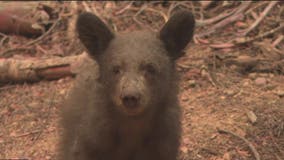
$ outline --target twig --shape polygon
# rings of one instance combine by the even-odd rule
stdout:
[[[200,18],[200,20],[204,20],[204,13],[203,15],[204,11],[204,8],[201,8],[199,12]]]
[[[231,15],[235,12],[237,11],[235,10],[234,10],[230,12],[227,12],[220,14],[217,16],[209,19],[203,20],[197,20],[196,22],[196,26],[203,26],[211,24],[221,20]]]
[[[3,46],[4,43],[9,37],[3,34],[4,35],[0,35],[3,36],[0,42],[0,47]]]
[[[140,8],[127,8],[130,10],[139,11],[133,16],[136,17],[144,11],[148,11],[153,12],[160,14],[161,18],[162,16],[165,22],[169,21],[168,20],[168,16],[164,13],[161,11],[159,11],[155,9],[148,7],[145,5]]]
[[[16,135],[12,137],[16,138],[22,137],[34,134],[40,132],[40,130],[34,130],[36,131],[32,131],[30,132],[24,133],[17,135]]]
[[[128,3],[125,7],[114,13],[114,15],[118,16],[119,15],[123,13],[132,6],[132,5],[134,1],[132,1]]]
[[[36,49],[43,53],[43,54],[47,55],[48,54],[46,50],[41,47],[40,45],[36,44]]]
[[[280,50],[275,47],[271,48],[277,53],[280,55],[282,56],[280,57],[284,57],[284,55],[283,51]]]
[[[15,86],[17,85],[11,85],[13,86],[8,86],[0,87],[0,91],[7,90],[13,88],[17,87]]]
[[[145,8],[146,11],[149,11],[154,12],[160,14],[163,18],[166,23],[168,20],[168,16],[164,13],[162,11],[156,10],[152,8]]]
[[[39,130],[34,130],[36,131],[32,131],[30,132],[24,133],[17,135],[13,136],[10,138],[8,139],[10,140],[4,141],[2,142],[1,140],[0,144],[5,143],[10,143],[14,141],[14,138],[18,138],[27,136],[35,134],[41,131]],[[56,129],[54,128],[55,129],[48,130],[47,133],[52,132]]]
[[[97,16],[101,17],[101,12],[100,14],[96,8],[96,4],[95,3],[91,3],[91,7],[92,13],[96,14]]]
[[[192,14],[195,15],[196,15],[195,7],[194,6],[192,0],[190,3],[189,1],[190,7],[188,7],[189,6],[183,3],[181,3],[181,5],[186,7],[189,8],[191,8]]]
[[[284,23],[281,23],[283,24],[279,24],[281,25],[271,30],[258,35],[253,37],[247,37],[235,38],[237,39],[233,40],[233,43],[237,44],[241,44],[253,41],[257,39],[259,39],[265,37],[274,33],[278,31],[279,31],[284,28]]]
[[[235,14],[238,14],[243,12],[249,7],[252,2],[253,1],[246,1],[242,2],[242,4],[236,12]]]
[[[189,69],[192,68],[188,65],[181,63],[177,63],[177,66],[183,69]]]
[[[222,43],[218,44],[210,44],[209,46],[212,48],[220,49],[223,48],[230,48],[235,46],[235,44],[231,43]]]
[[[30,46],[28,45],[32,45],[40,41],[46,36],[50,33],[51,33],[51,32],[61,20],[61,18],[60,18],[56,20],[54,24],[53,22],[53,24],[49,29],[49,30],[36,39],[32,41],[31,41],[24,45]]]
[[[85,1],[82,2],[82,3],[84,7],[85,11],[89,12],[93,11],[91,9]]]
[[[197,37],[201,37],[209,35],[214,32],[221,28],[222,28],[227,25],[237,20],[242,19],[244,15],[243,15],[242,11],[243,13],[249,6],[252,2],[250,1],[244,1],[242,5],[236,10],[234,14],[221,21],[208,29],[207,32],[201,33],[196,35]]]
[[[30,50],[32,49],[25,46],[29,46],[32,45],[40,41],[46,36],[51,33],[51,32],[55,27],[61,20],[61,18],[60,18],[58,19],[57,19],[55,23],[49,28],[49,30],[36,39],[25,44],[21,47],[13,48],[8,49],[4,51],[1,53],[0,54],[1,57],[3,57],[7,58],[12,56],[11,52],[13,52],[21,50]]]
[[[25,47],[18,47],[16,48],[11,48],[4,51],[0,54],[0,58],[9,58],[13,56],[12,52],[21,51],[29,51],[33,50],[33,48]]]
[[[283,34],[282,36],[281,34],[277,39],[273,41],[272,46],[272,47],[276,47],[284,38]]]
[[[278,31],[279,31],[284,28],[284,23],[280,24],[277,28],[271,29],[273,30],[268,31],[256,36],[252,37],[243,37],[237,38],[233,40],[229,43],[212,44],[210,45],[209,46],[213,48],[230,48],[235,46],[238,45],[251,42],[258,39],[265,37],[274,33]]]
[[[241,136],[240,136],[233,132],[218,128],[217,127],[217,131],[222,134],[229,134],[234,136],[240,139],[246,143],[249,147],[251,151],[252,151],[254,156],[256,160],[260,160],[260,156],[256,149],[252,144],[252,143],[248,141],[248,140]]]
[[[246,30],[244,32],[242,35],[244,36],[246,35],[256,27],[263,19],[268,13],[278,2],[279,1],[271,1],[269,4],[261,14],[257,20]]]
[[[251,14],[254,19],[258,19],[259,15],[258,15],[253,11],[252,10]]]
[[[137,16],[143,12],[147,7],[147,5],[143,5],[139,10],[133,17],[133,20],[140,25],[140,28],[142,26],[147,28],[152,31],[154,30],[150,27],[146,25],[145,25],[137,19]],[[132,7],[131,9],[133,9]]]
[[[87,3],[84,1],[82,1],[83,6],[85,10],[85,11],[94,13],[96,15],[100,17],[100,15],[94,5],[94,8],[93,6],[89,7]]]
[[[138,15],[143,12],[143,11],[146,7],[146,5],[144,5],[137,11],[139,12],[135,12],[137,13],[133,16],[133,20],[139,24],[141,28],[141,26],[144,26],[142,22],[140,22],[137,18]],[[133,9],[134,9],[134,8],[133,7]]]
[[[170,17],[171,13],[173,10],[173,8],[174,10],[179,2],[172,2],[167,12],[167,16]]]
[[[202,37],[207,36],[215,32],[219,29],[222,28],[227,25],[233,22],[243,18],[243,15],[241,14],[235,14],[225,19],[213,26],[208,29],[207,32],[202,33],[195,35],[198,37]]]
[[[202,65],[200,71],[200,72],[202,76],[203,77],[208,79],[206,80],[210,80],[209,81],[213,86],[219,88],[217,87],[221,86],[221,84],[217,82],[215,75],[216,74],[214,74],[208,70],[208,67],[204,65]]]
[[[264,5],[266,5],[270,2],[268,1],[262,1],[264,2],[255,3],[257,4],[253,6],[248,9],[245,13],[245,15],[250,14],[252,12],[254,11],[252,10],[256,10],[255,9],[260,7]]]
[[[19,134],[12,137],[16,138],[23,137],[27,136],[41,132],[41,130],[35,130],[30,132]],[[56,129],[50,129],[52,130],[48,130],[48,132],[51,132],[55,130]]]
[[[5,34],[0,32],[0,35],[2,38],[0,42],[0,48],[4,43],[4,41],[9,37]]]

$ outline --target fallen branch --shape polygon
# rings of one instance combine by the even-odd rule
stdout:
[[[4,6],[0,6],[0,32],[7,34],[13,34],[20,35],[28,37],[36,37],[40,36],[43,32],[42,28],[37,28],[33,27],[34,23],[30,20],[26,20],[28,19],[23,15],[25,15],[30,12],[27,12],[36,6],[33,5],[29,6],[30,5],[26,5],[26,7],[14,6],[6,6],[4,3]]]
[[[220,134],[229,134],[234,136],[240,139],[246,143],[249,147],[253,154],[256,160],[260,160],[260,156],[256,149],[252,144],[252,143],[248,141],[248,140],[241,136],[237,135],[237,134],[230,131],[225,130],[218,128],[217,129]]]
[[[13,59],[0,59],[0,83],[6,83],[15,82],[13,83],[22,82],[36,82],[42,80],[52,80],[62,78],[68,76],[74,76],[80,72],[80,67],[90,60],[87,56],[87,54],[82,54],[77,56],[71,56],[62,58],[60,57],[48,59],[27,59],[23,60]]]
[[[279,1],[271,1],[269,4],[264,10],[256,21],[246,30],[241,34],[244,36],[246,35],[255,28],[263,19],[268,13],[278,2]]]

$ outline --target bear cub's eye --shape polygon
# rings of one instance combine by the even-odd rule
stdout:
[[[156,67],[151,64],[148,64],[144,66],[144,69],[147,74],[153,75],[157,73],[157,69],[155,68]]]
[[[122,71],[121,72],[121,67],[119,66],[115,66],[112,68],[112,72],[116,75],[120,74]]]

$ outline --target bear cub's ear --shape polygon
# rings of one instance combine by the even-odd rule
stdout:
[[[105,50],[110,42],[114,37],[114,35],[102,20],[101,20],[95,15],[91,13],[87,12],[80,14],[77,20],[76,27],[77,32],[81,41],[87,49],[92,57],[95,58]]]
[[[195,26],[195,22],[194,17],[191,12],[185,10],[181,10],[172,15],[171,17],[161,30],[160,29],[159,37],[163,42],[164,43],[166,48],[170,55],[169,56],[174,60],[178,58],[184,54],[182,51],[186,46],[193,36]]]

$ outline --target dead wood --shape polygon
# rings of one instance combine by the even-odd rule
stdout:
[[[196,26],[203,26],[207,25],[212,24],[221,20],[231,15],[236,11],[234,10],[232,11],[226,12],[225,10],[225,12],[220,14],[215,17],[209,19],[203,20],[197,20],[196,22]]]
[[[36,36],[34,37],[40,36],[43,32],[44,31],[40,28],[37,28],[33,27],[33,23],[29,21],[25,20],[24,20],[20,17],[12,13],[11,13],[7,10],[8,11],[4,10],[0,11],[0,32],[7,34],[15,34],[22,35],[27,37],[31,37]]]
[[[247,35],[247,34],[255,28],[263,19],[269,12],[278,2],[279,1],[271,1],[269,4],[261,14],[257,20],[246,30],[244,31],[243,36]]]
[[[32,82],[36,82],[42,80],[53,80],[61,78],[68,76],[75,76],[79,71],[81,65],[89,60],[86,53],[76,56],[72,56],[61,58],[61,57],[46,59],[27,59],[23,60],[15,59],[0,59],[0,83],[11,83]]]
[[[202,37],[207,36],[213,33],[229,24],[238,20],[243,19],[244,15],[244,11],[250,6],[251,2],[252,1],[244,1],[246,2],[242,2],[241,6],[235,11],[235,13],[230,16],[229,16],[216,24],[208,29],[207,28],[206,32],[200,33],[195,36],[197,37]]]
[[[283,24],[279,24],[281,25],[277,27],[268,31],[252,37],[242,37],[234,38],[236,39],[232,40],[232,43],[228,43],[214,44],[210,44],[209,46],[213,48],[229,48],[242,44],[248,43],[253,41],[256,40],[263,38],[272,34],[276,32],[281,31],[284,27],[284,23],[281,23]]]
[[[251,42],[257,39],[259,39],[265,37],[274,33],[280,31],[284,28],[284,23],[281,23],[279,26],[266,32],[265,32],[253,37],[245,37],[235,38],[237,39],[233,40],[233,43],[237,44],[241,44]]]
[[[25,44],[24,47],[20,47],[12,48],[5,50],[1,53],[0,52],[0,57],[3,58],[9,58],[13,56],[12,52],[18,51],[21,50],[31,50],[31,48],[27,48],[26,46],[30,46],[35,44],[42,40],[45,36],[49,35],[56,26],[61,20],[60,17],[59,19],[55,21],[48,31],[47,31],[43,34],[34,40],[31,41]]]

